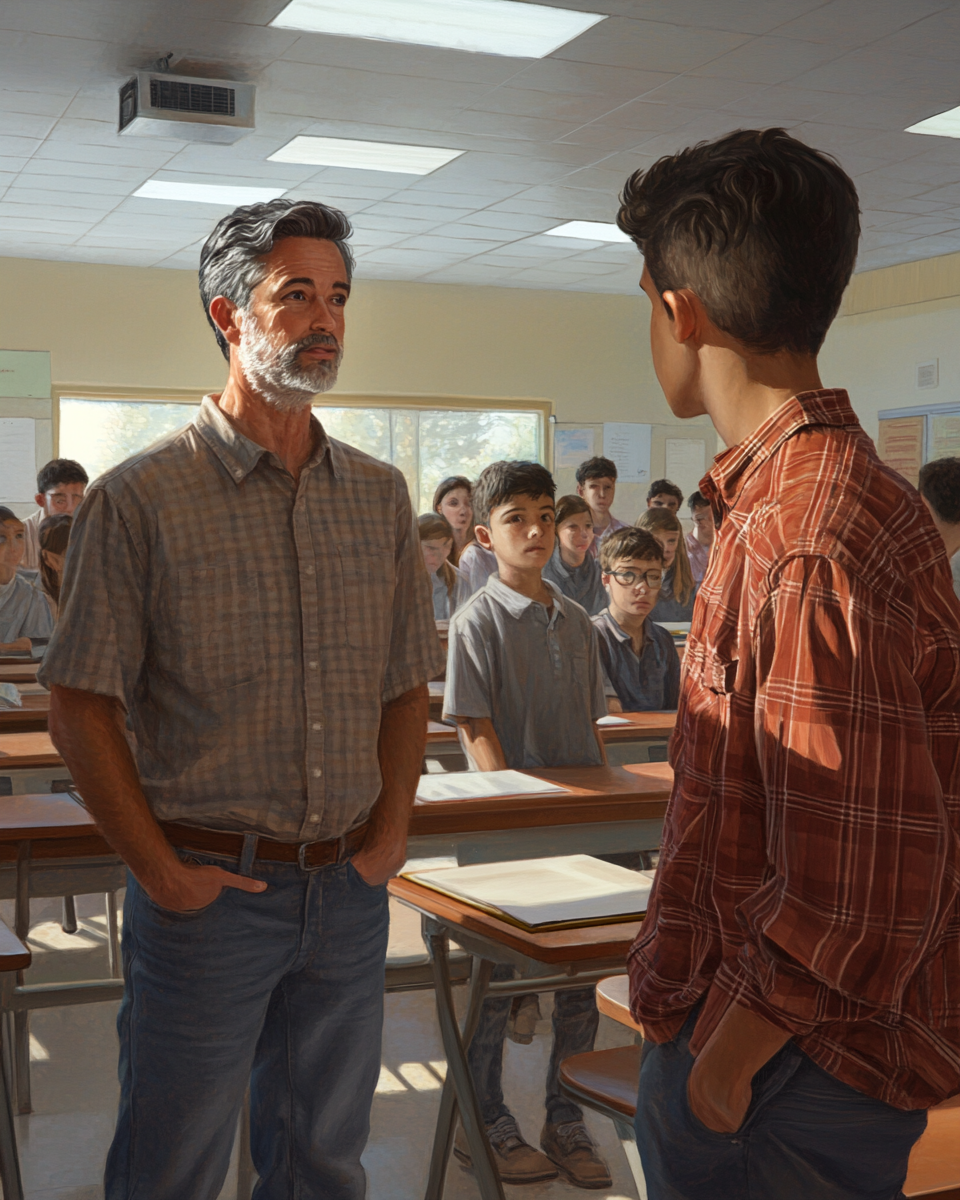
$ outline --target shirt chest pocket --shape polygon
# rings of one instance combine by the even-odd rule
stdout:
[[[245,564],[221,562],[215,566],[183,569],[177,572],[172,598],[173,646],[176,672],[189,690],[199,694],[213,692],[251,682],[263,674],[265,663],[260,591],[256,574]]]
[[[322,615],[322,639],[326,645],[345,643],[354,649],[375,651],[380,655],[389,645],[393,620],[396,569],[393,551],[384,548],[357,546],[336,546],[336,554],[331,556],[331,596],[339,611]]]

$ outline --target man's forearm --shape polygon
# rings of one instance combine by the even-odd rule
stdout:
[[[479,770],[484,771],[502,770],[507,768],[506,760],[492,721],[488,718],[456,718],[467,750]]]
[[[49,722],[51,738],[70,771],[75,784],[102,834],[148,890],[160,884],[179,861],[151,813],[141,787],[136,766],[124,733],[124,714],[122,705],[115,698],[53,685],[51,696]]]
[[[378,743],[378,756],[382,780],[381,792],[370,816],[371,832],[375,837],[403,833],[404,839],[421,772],[426,745],[426,732],[429,708],[429,693],[425,684],[404,694],[383,706]]]

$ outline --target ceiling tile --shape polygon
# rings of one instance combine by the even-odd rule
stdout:
[[[753,40],[713,59],[698,70],[698,74],[709,77],[720,77],[748,82],[774,84],[790,80],[822,64],[840,58],[843,52],[840,48],[816,42],[809,42],[768,35]],[[806,83],[809,88],[817,85]]]
[[[553,58],[610,66],[675,73],[691,70],[704,64],[748,41],[745,35],[696,27],[684,27],[661,22],[613,17],[597,25],[553,54]]]

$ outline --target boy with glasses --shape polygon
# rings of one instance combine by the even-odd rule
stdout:
[[[611,535],[599,548],[602,580],[609,597],[609,607],[593,618],[604,672],[617,698],[610,705],[612,711],[653,711],[675,709],[678,703],[680,674],[679,658],[670,633],[649,618],[657,600],[663,578],[663,549],[651,533],[634,528],[626,528]]]

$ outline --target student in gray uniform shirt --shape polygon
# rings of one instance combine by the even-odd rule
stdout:
[[[421,514],[418,519],[419,536],[421,551],[427,571],[431,579],[434,617],[438,621],[447,621],[469,596],[468,586],[460,571],[450,560],[454,547],[454,533],[446,518],[435,512]]]
[[[615,532],[599,547],[603,582],[610,595],[610,606],[592,620],[598,635],[600,655],[606,678],[617,698],[610,706],[612,711],[638,712],[677,709],[680,675],[679,657],[670,634],[651,620],[650,614],[656,604],[663,578],[663,549],[653,535],[643,530],[629,528]]]
[[[53,630],[53,617],[42,591],[16,570],[24,555],[25,542],[24,523],[8,508],[0,506],[0,652],[10,654],[31,654],[31,639],[47,639]]]
[[[495,553],[499,569],[450,621],[444,714],[455,719],[472,766],[481,770],[550,766],[603,764],[605,757],[594,721],[606,713],[597,644],[587,614],[540,575],[554,548],[554,482],[548,470],[533,462],[501,462],[484,469],[473,492],[477,542]],[[516,1120],[504,1103],[501,1080],[503,1048],[511,1006],[510,997],[486,998],[468,1054],[482,1114],[501,1180],[516,1184],[556,1178],[559,1170],[579,1187],[611,1187],[611,1177],[584,1124],[582,1110],[559,1090],[559,1064],[566,1057],[592,1049],[598,1023],[593,987],[555,993],[553,1020],[554,1041],[546,1087],[546,1121],[541,1134],[542,1153],[524,1141]],[[459,1137],[454,1149],[460,1161],[471,1162],[465,1141]],[[512,978],[512,968],[497,966],[493,979]]]
[[[542,577],[556,585],[563,594],[582,606],[591,617],[602,611],[607,605],[607,595],[601,582],[599,563],[589,552],[594,540],[594,525],[591,510],[584,499],[576,495],[565,495],[558,500],[556,510],[556,543],[552,556],[542,571]]]

